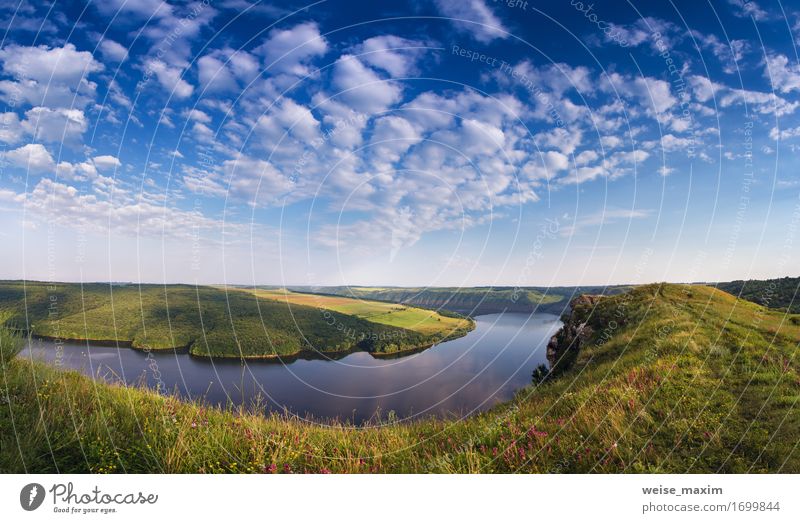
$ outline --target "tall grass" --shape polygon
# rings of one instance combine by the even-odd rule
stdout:
[[[1,325],[4,321],[0,318],[0,365],[5,369],[10,363],[22,350],[24,346],[24,340],[17,332],[8,327]]]
[[[390,417],[370,427],[354,427],[344,422],[315,423],[277,415],[252,415],[239,408],[216,409],[139,389],[98,383],[80,374],[17,358],[2,372],[0,416],[0,472],[310,472],[382,473],[387,472],[800,472],[800,415],[800,360],[797,353],[800,327],[788,317],[709,288],[671,285],[641,287],[628,294],[603,299],[587,319],[596,331],[593,339],[582,349],[571,369],[519,392],[514,400],[471,418],[398,423]]]

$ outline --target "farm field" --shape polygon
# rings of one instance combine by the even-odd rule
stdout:
[[[374,323],[411,330],[427,335],[440,334],[448,335],[453,332],[470,327],[470,320],[463,318],[443,315],[436,311],[406,305],[363,299],[295,292],[287,290],[264,290],[258,289],[252,292],[260,298],[264,298],[285,302],[291,305],[304,305],[334,311],[358,317]]]
[[[331,299],[347,303],[321,312],[311,296],[295,295],[296,302],[289,303],[272,295],[257,296],[250,292],[205,286],[176,285],[82,284],[7,281],[0,283],[0,317],[5,325],[43,337],[119,344],[137,349],[156,350],[181,349],[197,356],[244,358],[271,358],[308,353],[328,353],[358,350],[383,354],[427,347],[444,338],[466,334],[472,327],[471,320],[432,316],[433,312],[375,302],[371,304],[340,298]]]

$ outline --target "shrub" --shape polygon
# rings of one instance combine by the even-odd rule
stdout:
[[[550,372],[547,366],[543,364],[538,365],[532,373],[532,382],[537,385],[541,384],[549,378]]]

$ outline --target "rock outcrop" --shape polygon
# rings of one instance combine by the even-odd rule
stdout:
[[[573,299],[570,303],[570,311],[562,316],[563,325],[550,340],[547,346],[547,357],[551,370],[551,374],[556,374],[567,369],[573,364],[583,345],[587,343],[594,333],[594,329],[587,322],[595,306],[604,297],[600,295],[592,295],[584,294]]]

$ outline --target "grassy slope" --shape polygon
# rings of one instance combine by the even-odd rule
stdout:
[[[259,357],[289,356],[305,350],[332,352],[348,350],[356,346],[369,352],[388,353],[423,346],[442,337],[377,323],[335,311],[323,312],[311,306],[289,306],[271,299],[258,299],[250,293],[239,290],[228,292],[217,288],[176,285],[110,286],[106,284],[56,284],[54,289],[43,283],[2,282],[0,286],[0,309],[9,324],[21,327],[29,326],[34,334],[69,339],[81,339],[129,342],[136,348],[162,349],[189,346],[192,353],[200,356]]]
[[[74,372],[62,372],[43,365],[17,361],[3,375],[0,415],[0,471],[214,472],[219,471],[276,471],[409,472],[600,472],[643,471],[664,472],[747,471],[800,472],[799,361],[796,351],[800,333],[800,318],[770,311],[707,287],[647,285],[626,294],[603,299],[587,319],[596,332],[573,366],[558,378],[520,392],[515,400],[486,413],[456,423],[432,420],[358,430],[345,426],[322,427],[273,416],[269,418],[208,409],[134,389],[100,385]]]
[[[445,337],[471,329],[472,325],[469,319],[446,316],[432,310],[424,309],[393,303],[324,295],[300,293],[277,289],[275,290],[256,290],[255,294],[259,297],[288,303],[294,305],[305,305],[334,311],[358,317],[376,323],[407,329],[429,335],[440,335]]]
[[[482,314],[500,312],[507,310],[521,312],[546,312],[561,313],[571,297],[583,293],[601,293],[610,294],[627,290],[628,286],[614,287],[555,287],[551,288],[537,287],[475,287],[467,288],[445,287],[412,288],[390,287],[298,287],[297,290],[347,296],[398,303],[405,303],[422,307],[455,311],[470,314]]]

